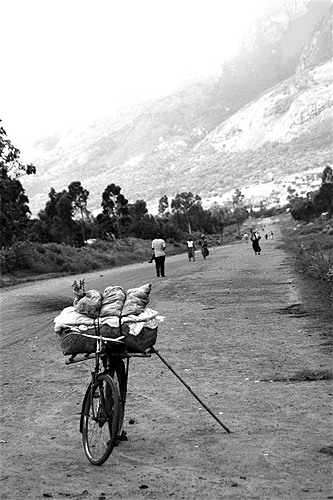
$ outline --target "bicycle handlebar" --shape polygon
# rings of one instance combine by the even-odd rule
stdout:
[[[149,352],[137,353],[108,353],[110,356],[119,357],[129,358],[134,357],[151,357],[151,356],[153,352]],[[93,354],[82,355],[81,357],[73,358],[72,356],[68,359],[65,362],[66,365],[70,365],[76,363],[77,363],[96,358],[96,353],[91,353]]]
[[[125,338],[126,337],[122,336],[115,338],[104,337],[101,335],[92,335],[79,332],[79,334],[88,338],[99,339],[109,342],[113,342],[117,343],[123,341],[121,340]]]

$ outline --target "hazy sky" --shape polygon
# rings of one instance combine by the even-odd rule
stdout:
[[[150,97],[170,89],[192,75],[207,74],[217,69],[224,58],[228,58],[235,50],[240,39],[249,26],[263,0],[0,0],[1,18],[0,24],[1,68],[0,117],[11,141],[24,153],[33,141],[59,129],[66,129],[82,120],[88,120],[111,111],[120,99],[127,97]]]

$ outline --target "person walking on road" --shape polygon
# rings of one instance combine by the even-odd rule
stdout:
[[[202,235],[201,238],[203,238],[199,241],[199,245],[201,246],[201,252],[204,259],[209,255],[208,242],[204,235]]]
[[[187,242],[187,246],[188,258],[191,263],[191,260],[192,258],[194,262],[195,260],[195,247],[194,243],[193,238],[190,237],[188,241]]]
[[[152,248],[154,253],[154,257],[156,272],[157,277],[165,277],[165,249],[166,245],[164,240],[162,239],[160,234],[158,234],[156,238],[152,240]]]
[[[254,232],[253,233],[251,229],[251,235],[252,247],[255,253],[255,255],[260,255],[261,253],[261,248],[259,242],[259,241],[261,238],[261,237],[258,230],[257,230]]]

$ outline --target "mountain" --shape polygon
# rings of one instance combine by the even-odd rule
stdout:
[[[159,198],[166,194],[170,199],[180,192],[189,191],[200,195],[206,205],[223,200],[237,187],[255,202],[263,198],[282,202],[289,184],[296,185],[300,195],[316,187],[320,181],[320,173],[331,160],[332,130],[332,3],[326,2],[295,0],[266,3],[259,20],[249,31],[237,56],[223,64],[220,76],[193,81],[174,92],[154,100],[123,105],[116,114],[41,140],[35,145],[37,174],[23,180],[34,213],[44,207],[51,187],[59,191],[66,188],[73,180],[79,180],[90,193],[89,210],[100,208],[102,190],[112,182],[121,186],[123,194],[132,202],[143,198],[152,212],[156,209]]]

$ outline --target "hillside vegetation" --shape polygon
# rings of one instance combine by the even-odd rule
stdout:
[[[220,197],[238,187],[258,184],[274,178],[279,181],[274,188],[279,195],[286,176],[315,169],[323,169],[331,159],[332,127],[330,111],[332,91],[331,67],[332,45],[332,8],[330,2],[299,0],[292,2],[269,3],[262,17],[249,33],[237,55],[231,60],[224,63],[219,77],[194,82],[171,94],[158,99],[121,108],[119,114],[40,141],[36,146],[36,159],[37,173],[34,179],[25,179],[24,183],[33,211],[41,209],[52,186],[59,191],[75,180],[79,180],[90,193],[90,211],[100,207],[100,191],[111,182],[118,183],[131,203],[138,199],[145,199],[149,207],[156,207],[157,200],[165,194],[170,197],[181,191],[191,191],[200,195],[205,202],[214,193]]]

